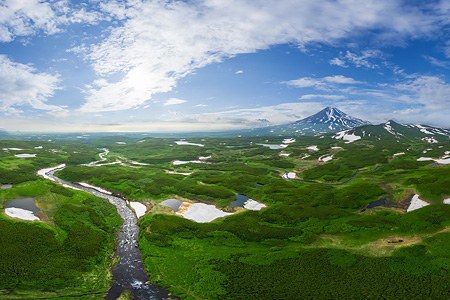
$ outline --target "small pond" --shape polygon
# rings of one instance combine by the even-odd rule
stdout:
[[[244,207],[245,204],[250,198],[244,195],[240,194],[236,194],[236,200],[232,202],[231,203],[229,207],[233,208],[234,207]]]
[[[17,198],[19,199],[15,199],[7,203],[7,206],[6,204],[5,209],[8,208],[19,208],[25,210],[32,211],[30,212],[36,213],[40,211],[40,209],[36,206],[34,198]]]
[[[167,207],[172,208],[173,211],[176,212],[178,211],[180,207],[183,202],[183,201],[176,199],[171,198],[173,199],[168,199],[161,202],[160,205],[166,206]]]

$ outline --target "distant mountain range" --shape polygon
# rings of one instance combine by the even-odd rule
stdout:
[[[366,125],[338,132],[333,138],[345,140],[348,142],[352,142],[361,139],[366,139],[388,141],[398,141],[416,139],[420,139],[429,143],[432,144],[444,141],[450,139],[450,130],[424,125],[409,125],[401,124],[391,120],[390,120],[382,124],[376,125]]]

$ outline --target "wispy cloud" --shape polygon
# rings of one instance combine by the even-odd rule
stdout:
[[[330,65],[336,65],[342,67],[347,67],[350,65],[357,67],[362,67],[372,69],[378,68],[379,66],[378,62],[383,60],[383,55],[381,51],[372,49],[370,50],[365,50],[359,53],[354,52],[350,51],[346,51],[345,54],[341,53],[339,57],[336,57],[330,60]]]
[[[59,85],[60,80],[58,75],[54,75],[46,73],[39,73],[34,67],[18,63],[12,61],[4,55],[0,55],[0,108],[2,112],[11,113],[15,114],[20,112],[22,107],[27,105],[39,110],[43,110],[53,115],[64,115],[68,112],[63,107],[47,104],[47,100],[53,96],[55,91],[60,88]]]
[[[440,60],[432,56],[425,56],[427,55],[423,56],[425,60],[426,60],[431,64],[435,66],[437,66],[443,68],[449,69],[450,67],[450,61]]]
[[[169,98],[171,99],[167,99],[163,104],[165,106],[169,106],[182,104],[187,102],[187,100],[185,100],[177,98]]]
[[[299,1],[277,1],[273,0],[261,2],[248,0],[210,1],[199,0],[194,2],[168,1],[112,1],[102,5],[103,11],[119,21],[119,25],[111,29],[109,36],[99,43],[85,48],[84,55],[100,78],[105,80],[99,85],[94,83],[86,88],[86,103],[81,107],[81,111],[89,112],[122,110],[141,105],[152,98],[155,94],[171,91],[176,85],[178,80],[209,64],[243,53],[251,53],[277,44],[292,43],[304,46],[310,43],[332,43],[367,30],[376,29],[380,34],[387,33],[393,34],[395,39],[413,36],[424,36],[441,25],[440,19],[424,12],[404,9],[401,1],[317,1],[313,0]],[[345,59],[361,66],[374,66],[366,59],[373,54],[365,53],[362,58],[348,51]]]
[[[239,70],[234,73],[236,74],[242,74],[245,72],[243,70]]]
[[[335,85],[341,85],[343,84],[348,85],[357,84],[361,84],[362,82],[349,77],[346,77],[342,75],[335,75],[331,76],[328,76],[321,78],[303,77],[285,82],[289,85],[298,88],[305,88],[312,87],[321,90],[325,90],[330,88]]]
[[[346,97],[342,95],[338,95],[320,94],[305,94],[307,95],[303,95],[298,99],[303,100],[321,99],[332,100],[342,100],[346,98]]]

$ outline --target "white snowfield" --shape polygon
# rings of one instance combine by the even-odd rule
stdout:
[[[320,149],[315,145],[310,146],[306,147],[306,149],[313,151],[317,151]]]
[[[207,163],[207,162],[199,160],[184,161],[180,160],[174,160],[173,162],[172,160],[172,165],[182,165],[192,163],[199,163],[197,164],[203,163]]]
[[[6,215],[11,216],[9,217],[30,221],[40,220],[39,217],[35,216],[32,211],[27,210],[19,208],[9,207],[11,208],[6,208],[5,211]]]
[[[415,194],[411,200],[410,204],[407,209],[406,211],[409,212],[419,209],[426,206],[430,205],[431,204],[427,202],[421,199],[420,199],[418,194]]]
[[[286,172],[282,174],[282,178],[285,179],[292,179],[296,178],[296,173],[294,172]]]
[[[346,143],[351,143],[357,140],[360,140],[361,138],[361,137],[356,135],[352,133],[352,134],[349,133],[351,129],[349,130],[347,130],[336,133],[337,134],[332,137],[335,139],[341,139],[347,141]]]
[[[258,211],[262,209],[263,208],[267,207],[266,205],[255,200],[252,199],[248,199],[244,204],[244,208],[249,210]]]
[[[287,138],[289,139],[284,139],[282,142],[282,144],[288,144],[296,142],[296,139],[294,138]]]
[[[450,158],[446,158],[436,159],[428,157],[421,157],[416,160],[418,161],[433,161],[439,164],[450,164]]]
[[[188,176],[192,174],[192,172],[180,172],[169,170],[165,172],[168,174],[176,174],[181,175]]]
[[[204,147],[204,144],[195,143],[191,143],[187,141],[183,140],[178,140],[180,141],[176,141],[174,142],[178,145],[188,145],[193,146]]]
[[[14,155],[15,157],[22,158],[35,158],[37,154],[27,154],[23,153],[25,154],[18,154]]]
[[[145,166],[149,165],[151,164],[145,163],[143,163],[135,161],[130,161],[128,162],[134,165]]]
[[[429,135],[433,135],[435,134],[431,132],[426,129],[427,128],[421,125],[417,124],[415,126],[420,129],[421,132]]]
[[[145,205],[139,202],[132,202],[130,201],[129,203],[132,208],[134,211],[138,219],[144,215],[145,215],[147,209]]]
[[[405,152],[401,152],[393,154],[394,157],[398,156],[405,155]]]
[[[91,185],[87,183],[83,182],[79,182],[78,184],[85,187],[97,190],[98,191],[105,194],[112,195],[112,193],[99,187]]]
[[[439,141],[432,137],[426,137],[421,139],[421,140],[425,141],[431,144],[438,143],[439,143]]]
[[[187,208],[184,212],[178,214],[182,215],[184,218],[189,219],[198,223],[207,223],[212,221],[218,218],[224,217],[232,214],[233,213],[228,213],[221,210],[217,208],[213,205],[210,205],[202,203],[194,203]]]
[[[326,155],[319,157],[319,159],[317,160],[324,162],[331,161],[333,159],[333,155]]]

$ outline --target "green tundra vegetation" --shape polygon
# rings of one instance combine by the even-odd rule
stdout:
[[[12,275],[1,275],[0,282],[4,291],[26,292],[36,290],[70,292],[78,283],[86,291],[101,291],[108,284],[107,270],[111,263],[113,236],[119,223],[112,207],[100,199],[60,187],[33,175],[37,169],[63,163],[69,165],[57,175],[71,182],[88,182],[152,207],[140,220],[139,246],[152,282],[165,287],[183,299],[348,299],[371,298],[402,299],[450,299],[450,205],[443,204],[443,200],[450,197],[450,165],[442,165],[429,161],[416,161],[420,156],[441,157],[450,149],[450,141],[431,145],[418,139],[390,140],[364,139],[349,143],[325,137],[298,137],[296,142],[281,150],[274,150],[256,144],[280,144],[283,137],[189,138],[188,142],[204,144],[200,146],[177,145],[174,138],[140,138],[111,136],[75,142],[63,140],[47,145],[34,159],[19,159],[12,157],[11,151],[0,152],[0,183],[13,183],[15,187],[0,192],[1,203],[22,196],[33,196],[47,217],[46,222],[24,222],[2,217],[0,225],[2,232],[11,232],[11,226],[21,227],[27,239],[17,238],[17,230],[0,237],[9,241],[11,251],[39,243],[25,261],[33,265],[19,281]],[[207,223],[197,223],[183,218],[158,205],[160,201],[172,197],[211,204],[236,214]],[[228,207],[237,194],[243,194],[268,206],[260,211],[248,211]],[[431,205],[406,213],[411,197],[416,193]],[[116,164],[89,167],[79,165],[100,159],[101,147],[111,151],[103,162]],[[58,262],[67,260],[75,275],[60,281],[52,275],[66,272]],[[2,141],[1,147],[30,148],[32,142]],[[200,157],[212,156],[203,163],[172,164],[173,160],[196,161]],[[285,180],[281,176],[285,171],[297,173],[296,180]],[[49,253],[56,257],[44,269],[42,259]],[[385,206],[368,208],[369,203],[384,199]],[[325,155],[333,155],[332,161],[320,162],[319,158]],[[311,145],[316,145],[319,151],[307,150]],[[63,152],[48,152],[50,146]],[[1,271],[12,268],[0,264]],[[282,151],[291,155],[280,157]]]
[[[33,222],[10,218],[1,213],[0,220],[0,299],[43,299],[67,297],[82,299],[101,299],[111,285],[111,268],[116,234],[122,222],[114,207],[105,200],[94,197],[87,193],[68,189],[36,176],[36,171],[43,167],[48,167],[65,160],[78,161],[81,156],[69,157],[60,146],[56,152],[33,149],[32,153],[37,153],[36,158],[18,159],[2,150],[0,164],[1,183],[13,183],[12,188],[0,190],[0,208],[14,198],[33,197],[40,210],[37,214],[43,222]],[[30,148],[31,143],[23,144],[23,148]],[[12,143],[3,141],[3,145]]]

